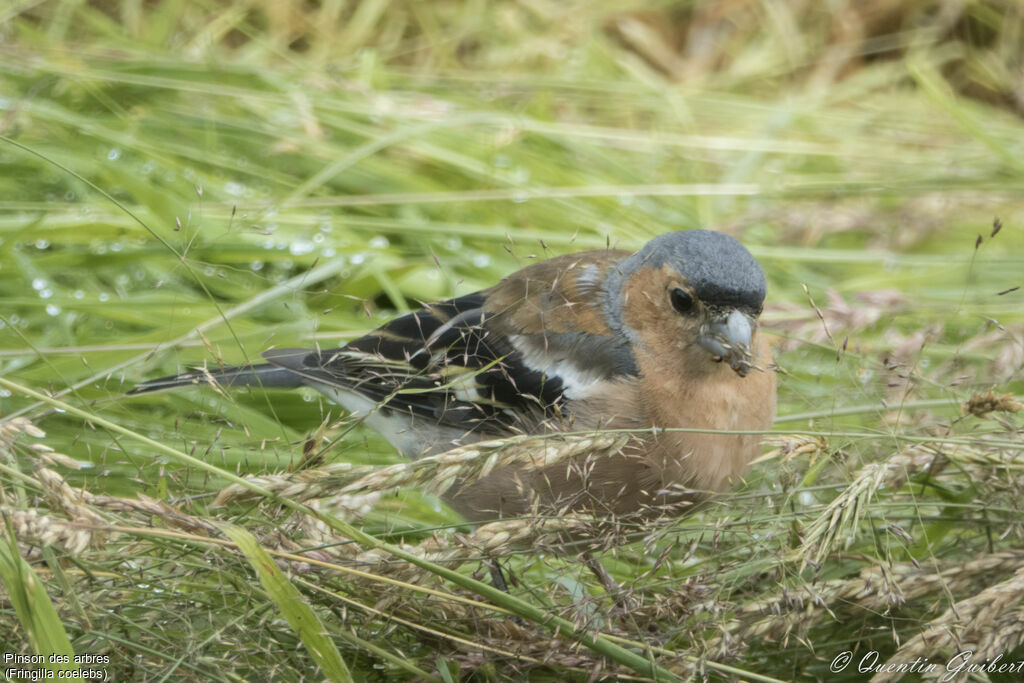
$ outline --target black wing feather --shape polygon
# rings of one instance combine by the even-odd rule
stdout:
[[[526,366],[508,342],[489,331],[484,294],[480,292],[426,306],[422,309],[396,318],[372,333],[352,341],[340,349],[312,351],[281,349],[264,353],[266,361],[297,373],[313,383],[329,384],[354,390],[381,404],[382,409],[399,410],[465,430],[516,431],[523,419],[542,420],[555,414],[555,405],[563,401],[562,382]],[[459,378],[466,376],[476,395],[471,398],[459,395]]]

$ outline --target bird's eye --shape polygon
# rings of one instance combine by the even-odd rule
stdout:
[[[673,308],[680,314],[688,314],[693,308],[693,299],[689,293],[685,290],[680,288],[676,288],[670,291],[670,301]]]

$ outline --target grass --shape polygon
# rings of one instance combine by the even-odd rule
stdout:
[[[262,3],[164,2],[16,2],[0,10],[0,496],[6,551],[0,637],[11,651],[92,654],[115,680],[302,678],[535,680],[691,676],[746,680],[896,680],[918,656],[944,669],[957,652],[971,651],[973,663],[1021,661],[1021,397],[1024,392],[1024,268],[1024,124],[1020,76],[1024,14],[1014,2],[797,3],[461,2]],[[188,392],[125,398],[135,382],[195,364],[256,358],[266,347],[342,343],[419,303],[477,290],[537,258],[613,244],[633,249],[660,231],[715,226],[740,238],[761,261],[770,283],[765,321],[781,371],[777,425],[746,482],[696,515],[651,526],[594,531],[588,519],[508,520],[470,529],[434,496],[446,479],[444,466],[380,470],[403,462],[384,441],[311,392]],[[626,595],[594,577],[563,532],[592,531],[594,555]],[[516,580],[506,595],[487,586],[487,559],[496,556]],[[41,586],[57,610],[31,609]],[[840,673],[829,668],[846,651],[851,661]]]

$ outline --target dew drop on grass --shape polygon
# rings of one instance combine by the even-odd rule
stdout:
[[[225,193],[233,197],[240,197],[244,196],[246,189],[245,185],[234,181],[228,181],[224,186]]]
[[[310,253],[314,250],[315,245],[311,240],[299,239],[291,242],[289,248],[290,253],[294,255],[302,255]]]
[[[251,262],[250,267],[253,271],[259,271],[263,269],[264,265],[263,261],[256,261]]]
[[[386,249],[390,245],[389,241],[386,237],[382,236],[374,236],[369,242],[370,248],[379,249]]]
[[[356,253],[351,255],[349,260],[352,265],[358,265],[362,264],[365,260],[365,255],[361,253]]]
[[[32,282],[32,286],[35,290],[39,291],[43,289],[47,286],[46,280],[42,278],[35,278]]]
[[[84,291],[80,289],[75,291],[72,295],[74,299],[80,300],[84,298]]]
[[[39,294],[40,298],[47,299],[53,297],[53,291],[48,288],[44,288],[46,289],[40,290]]]
[[[473,257],[473,265],[479,268],[483,268],[489,265],[491,261],[490,255],[479,253]]]
[[[109,294],[105,292],[101,292],[98,296],[99,301],[102,302],[107,302],[110,298]]]
[[[45,309],[48,315],[55,317],[61,313],[61,308],[54,304],[48,304]]]
[[[45,250],[50,246],[50,242],[44,239],[40,239],[35,242],[36,249]]]
[[[107,161],[116,161],[122,157],[122,151],[118,148],[112,148],[107,154]]]

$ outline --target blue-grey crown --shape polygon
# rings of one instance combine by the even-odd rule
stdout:
[[[706,304],[742,308],[760,312],[766,293],[766,279],[759,264],[745,247],[732,237],[723,233],[709,230],[690,230],[663,234],[651,240],[639,251],[624,262],[622,266],[627,275],[642,267],[661,267],[667,264],[683,276],[694,290],[698,298]]]

